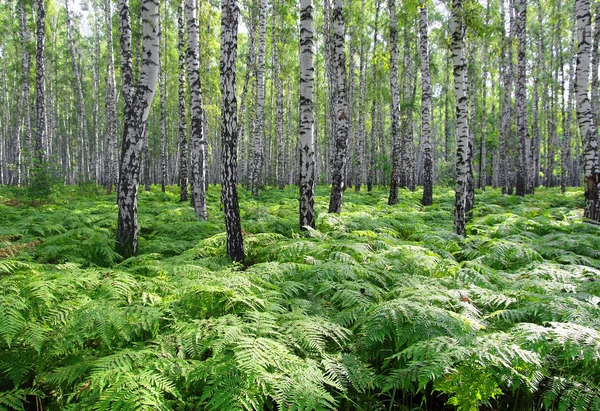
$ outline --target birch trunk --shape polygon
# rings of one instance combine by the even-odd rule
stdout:
[[[300,100],[299,148],[300,212],[299,216],[301,229],[308,227],[315,228],[314,202],[315,168],[314,125],[313,99],[314,67],[313,60],[314,54],[313,5],[312,0],[300,0]]]
[[[186,0],[185,7],[188,35],[187,65],[190,88],[191,110],[191,137],[190,141],[191,149],[192,200],[193,206],[197,217],[207,220],[205,181],[206,177],[206,162],[205,141],[206,137],[203,128],[203,116],[202,93],[200,79],[199,46],[199,29],[197,15],[197,5],[196,0]]]
[[[421,63],[421,83],[422,87],[421,100],[421,130],[422,134],[421,141],[423,145],[423,169],[424,167],[423,182],[424,186],[422,200],[424,206],[431,205],[433,201],[432,195],[433,187],[433,157],[431,141],[431,127],[430,123],[431,115],[431,83],[429,67],[428,25],[428,10],[427,1],[420,7],[420,41]]]
[[[45,9],[44,0],[37,0],[37,14],[36,35],[37,39],[36,56],[36,100],[37,122],[35,144],[35,157],[41,166],[46,160],[45,144],[47,135],[46,124],[45,89]]]
[[[518,139],[518,163],[516,185],[516,195],[522,197],[529,191],[528,182],[529,182],[528,167],[529,150],[527,150],[527,141],[529,140],[527,110],[527,91],[526,76],[527,72],[526,49],[527,0],[517,0],[517,24],[516,33],[519,44],[517,60],[517,76],[516,93],[517,115]]]
[[[237,191],[237,139],[238,135],[237,114],[236,83],[236,66],[238,21],[239,9],[236,0],[221,0],[221,28],[220,87],[222,99],[221,109],[222,117],[221,129],[222,147],[222,188],[221,199],[223,203],[225,217],[228,255],[233,261],[244,262],[244,252]]]
[[[506,194],[508,190],[509,182],[507,157],[508,147],[511,131],[512,86],[513,76],[512,49],[512,37],[513,33],[509,31],[508,36],[504,36],[503,45],[502,43],[504,60],[503,65],[503,91],[504,95],[502,107],[502,114],[500,136],[500,148],[499,169],[498,177],[502,192],[502,194]],[[502,23],[502,31],[504,34],[504,12],[501,10]],[[511,21],[510,25],[512,28],[512,14],[509,7],[508,15]],[[501,2],[502,10],[504,2]]]
[[[106,86],[105,118],[106,124],[105,151],[105,183],[107,194],[111,194],[113,185],[118,181],[118,157],[117,134],[117,107],[116,84],[114,66],[112,28],[112,0],[104,0],[105,12],[105,17],[107,44],[107,63]]]
[[[402,145],[400,133],[400,90],[398,82],[398,25],[397,21],[395,0],[388,0],[388,6],[390,17],[390,86],[392,98],[391,113],[392,153],[392,171],[390,183],[390,192],[388,200],[388,205],[395,205],[398,201],[398,188],[401,171],[401,145]]]
[[[83,154],[81,160],[85,162],[85,166],[83,163],[84,176],[78,176],[85,179],[90,178],[95,179],[95,176],[89,176],[87,173],[88,167],[94,168],[92,164],[89,164],[90,152],[89,146],[90,140],[88,131],[87,118],[85,107],[80,67],[77,61],[77,56],[74,43],[71,17],[70,17],[68,5],[68,0],[65,0],[66,22],[66,28],[69,47],[69,52],[71,56],[71,62],[74,78],[76,97],[78,121],[82,130],[82,152]]]
[[[364,159],[363,149],[366,135],[365,130],[365,82],[364,78],[365,72],[365,51],[364,38],[365,0],[362,0],[361,5],[361,19],[360,42],[359,69],[359,95],[358,120],[357,131],[355,141],[355,191],[359,192],[361,189],[363,179]]]
[[[117,252],[125,259],[136,254],[138,241],[137,196],[140,168],[140,158],[144,133],[147,128],[147,121],[151,103],[153,99],[158,79],[158,17],[159,11],[158,2],[151,0],[143,0],[141,9],[143,41],[143,48],[140,80],[135,88],[132,83],[131,38],[131,22],[129,4],[128,0],[119,0],[119,6],[121,33],[121,75],[123,84],[124,106],[124,124],[117,204],[118,202]]]
[[[335,70],[335,144],[332,168],[332,186],[329,205],[328,212],[333,213],[340,213],[342,208],[342,201],[344,185],[344,172],[347,155],[348,133],[348,123],[349,119],[346,80],[346,63],[344,46],[345,40],[345,28],[343,8],[344,3],[343,0],[335,0],[333,12],[333,25],[334,39],[333,66]]]
[[[591,108],[588,93],[588,83],[590,67],[591,38],[590,5],[590,0],[575,0],[575,12],[577,24],[577,34],[578,42],[576,76],[575,88],[577,100],[577,119],[580,131],[584,144],[584,183],[586,203],[585,217],[594,221],[600,221],[600,200],[599,196],[600,172],[598,161],[598,144],[592,119]]]
[[[373,75],[373,89],[372,93],[373,97],[371,103],[371,128],[370,137],[369,160],[367,175],[367,188],[370,193],[374,183],[376,183],[375,175],[377,151],[376,124],[376,109],[378,98],[377,88],[378,84],[377,80],[378,76],[378,68],[375,62],[375,58],[377,53],[378,37],[378,27],[380,7],[380,0],[375,0],[375,5],[376,9],[375,14],[375,25],[373,37],[372,67]]]
[[[276,93],[275,134],[275,138],[277,142],[277,166],[276,171],[277,181],[279,189],[284,189],[286,180],[285,175],[284,130],[284,116],[283,107],[284,103],[283,86],[283,80],[280,73],[279,51],[278,42],[281,41],[279,38],[277,7],[273,6],[273,61]]]
[[[259,39],[256,72],[257,72],[257,89],[256,112],[256,124],[254,132],[253,157],[250,179],[251,192],[253,196],[257,196],[260,182],[260,175],[263,164],[263,151],[264,129],[265,83],[265,55],[266,33],[266,11],[267,7],[266,0],[260,0],[259,19]]]
[[[168,98],[166,94],[167,88],[166,64],[163,64],[162,60],[168,53],[166,40],[166,36],[163,32],[163,27],[162,19],[159,18],[159,40],[164,46],[159,48],[159,82],[160,104],[160,161],[161,173],[160,177],[161,185],[161,191],[164,193],[168,183],[167,178],[167,135],[166,124],[167,120],[166,103]],[[167,10],[169,9],[165,6],[165,21],[168,21]]]
[[[187,125],[187,116],[185,96],[186,96],[186,81],[185,58],[185,33],[184,10],[184,0],[180,0],[178,7],[178,50],[179,62],[178,85],[178,111],[179,115],[178,130],[179,165],[179,175],[180,197],[180,202],[188,202],[188,148]]]
[[[468,149],[469,136],[468,113],[468,97],[466,85],[466,71],[464,55],[464,38],[465,30],[463,4],[461,0],[452,0],[452,56],[454,68],[454,84],[456,99],[456,118],[455,133],[457,137],[456,172],[457,176],[456,179],[454,220],[455,234],[465,237],[466,233],[465,221],[466,191],[468,168]]]

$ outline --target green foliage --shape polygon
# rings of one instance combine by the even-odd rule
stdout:
[[[535,196],[516,201],[493,190],[479,194],[466,241],[452,234],[453,191],[436,190],[434,206],[421,208],[419,192],[401,191],[401,203],[387,207],[385,190],[345,195],[344,214],[327,215],[327,188],[317,187],[317,230],[298,230],[296,189],[266,189],[258,202],[242,190],[240,198],[248,266],[232,265],[226,257],[224,227],[218,204],[218,188],[209,188],[209,221],[197,221],[190,208],[178,202],[176,187],[161,194],[157,188],[140,195],[141,254],[123,261],[114,251],[116,216],[114,198],[79,187],[61,189],[62,204],[29,205],[0,190],[0,252],[7,258],[0,260],[0,410],[28,410],[34,403],[48,410],[193,410],[455,409],[460,410],[496,409],[597,410],[600,406],[600,280],[598,227],[581,224],[581,193],[540,190]]]

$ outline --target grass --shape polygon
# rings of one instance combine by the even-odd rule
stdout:
[[[0,409],[144,409],[235,409],[452,410],[600,409],[600,284],[600,227],[581,223],[584,203],[581,190],[539,189],[533,197],[508,197],[492,189],[476,195],[476,206],[466,240],[452,234],[453,190],[436,188],[433,207],[420,206],[421,193],[402,190],[399,204],[389,208],[385,189],[359,193],[346,191],[342,215],[327,214],[328,187],[316,188],[317,228],[302,233],[297,227],[297,188],[267,189],[256,199],[241,189],[240,200],[247,266],[232,265],[226,256],[223,215],[219,208],[219,187],[208,189],[208,221],[197,221],[189,204],[180,204],[176,186],[139,193],[140,255],[123,261],[114,250],[117,211],[114,198],[86,188],[66,187],[53,204],[29,204],[19,190],[0,188]]]

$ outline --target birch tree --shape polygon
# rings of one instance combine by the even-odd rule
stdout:
[[[112,0],[104,0],[107,47],[107,64],[105,98],[105,117],[106,125],[105,148],[105,163],[104,178],[107,194],[111,194],[113,185],[117,183],[118,163],[117,126],[117,108],[116,85],[114,66],[112,28]]]
[[[45,14],[46,16],[44,0],[36,0],[37,8],[36,33],[36,113],[37,124],[36,127],[35,150],[35,157],[41,168],[46,160],[45,144],[46,140],[46,123],[45,90]]]
[[[180,0],[178,7],[178,56],[179,60],[178,69],[178,111],[179,115],[178,130],[179,167],[180,202],[184,202],[188,201],[188,145],[187,128],[186,93],[186,79],[185,56],[185,32],[184,9],[184,0]]]
[[[315,228],[314,200],[315,166],[314,128],[313,97],[314,68],[313,59],[314,54],[313,5],[312,0],[300,0],[300,111],[299,144],[300,224],[301,228],[308,227]]]
[[[390,19],[390,77],[391,105],[391,123],[392,145],[392,171],[390,185],[390,191],[388,201],[388,205],[395,205],[398,201],[398,188],[401,171],[401,147],[402,143],[400,138],[400,90],[398,80],[398,27],[395,0],[388,0],[388,7]]]
[[[238,135],[237,114],[236,79],[237,38],[239,9],[236,0],[221,0],[221,35],[220,68],[221,112],[222,117],[221,128],[222,150],[222,189],[221,196],[225,217],[228,256],[234,261],[243,262],[244,258],[244,252],[239,210],[239,206],[237,190],[237,139]]]
[[[432,195],[433,187],[433,164],[431,140],[431,128],[430,124],[431,112],[431,83],[429,67],[428,23],[428,9],[427,0],[425,0],[420,9],[420,24],[419,22],[420,36],[421,70],[421,81],[422,85],[421,102],[421,112],[422,116],[421,125],[422,134],[421,141],[423,145],[423,166],[424,168],[423,181],[424,186],[422,200],[423,205],[431,205],[433,201]]]
[[[335,0],[333,11],[333,32],[334,36],[332,57],[335,80],[334,98],[335,104],[335,131],[334,150],[332,168],[332,186],[329,205],[328,212],[333,213],[341,213],[342,201],[344,185],[344,173],[347,156],[348,134],[348,123],[349,119],[346,80],[345,38],[345,28],[343,8],[344,4],[344,0]]]
[[[529,138],[527,112],[527,107],[526,62],[526,32],[527,10],[527,0],[517,0],[517,36],[519,44],[517,60],[517,78],[516,93],[517,115],[518,139],[518,163],[516,187],[516,195],[523,196],[528,192],[529,175],[528,177],[528,163],[529,153],[527,141]]]
[[[85,166],[89,166],[90,150],[89,145],[90,141],[88,129],[87,115],[85,109],[81,72],[77,59],[77,55],[74,44],[72,22],[68,6],[69,0],[65,0],[66,23],[66,27],[69,50],[71,57],[71,63],[73,71],[73,79],[75,90],[77,109],[77,114],[82,132],[82,140],[80,143],[81,156],[79,165],[82,169],[83,175],[78,176],[81,178],[86,178],[90,177],[95,180],[95,176],[88,176],[88,168]]]
[[[452,57],[454,69],[454,84],[456,100],[456,119],[455,132],[457,139],[456,164],[456,178],[455,199],[454,220],[455,234],[462,236],[466,235],[465,219],[466,193],[467,185],[469,138],[468,113],[468,97],[466,85],[466,71],[464,55],[464,38],[465,30],[463,0],[452,0]]]
[[[129,0],[119,0],[119,7],[121,34],[120,42],[121,48],[121,73],[124,102],[124,124],[117,203],[118,207],[117,242],[117,251],[122,257],[127,258],[136,254],[138,242],[137,195],[140,171],[140,159],[144,133],[147,128],[147,121],[151,103],[153,99],[158,79],[158,50],[159,46],[158,29],[158,19],[159,9],[157,0],[142,0],[141,14],[142,20],[142,47],[141,74],[137,85],[133,85],[131,42],[131,20],[129,4]]]
[[[591,41],[590,0],[575,0],[575,13],[577,25],[577,37],[578,41],[576,75],[575,89],[577,101],[577,120],[583,141],[584,157],[584,184],[586,203],[585,217],[595,221],[600,221],[600,200],[599,196],[600,174],[598,159],[598,142],[595,134],[588,92],[588,86],[590,66]]]
[[[199,218],[207,220],[205,183],[206,173],[206,154],[205,149],[206,145],[203,127],[203,115],[202,94],[200,78],[199,45],[199,29],[197,15],[197,5],[196,0],[186,0],[185,5],[185,9],[188,32],[187,66],[190,88],[191,110],[191,136],[190,140],[191,150],[192,199],[193,206],[196,214]]]

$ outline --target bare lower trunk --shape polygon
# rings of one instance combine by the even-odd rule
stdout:
[[[221,4],[221,40],[220,73],[220,87],[222,99],[221,109],[222,117],[221,129],[222,149],[222,190],[221,195],[225,216],[228,255],[233,261],[244,262],[244,252],[237,191],[237,138],[238,134],[237,115],[236,82],[236,65],[238,21],[239,9],[236,0],[223,0]]]
[[[199,43],[199,29],[197,15],[197,7],[196,0],[186,0],[185,9],[188,31],[188,40],[187,63],[188,73],[190,88],[191,110],[191,137],[190,141],[191,151],[192,199],[193,206],[197,217],[207,220],[205,181],[206,177],[206,154],[205,150],[206,146],[203,125],[203,113],[202,92],[200,80]]]
[[[120,255],[127,258],[136,254],[138,241],[137,196],[140,168],[140,159],[144,134],[147,128],[148,115],[158,79],[158,4],[152,0],[143,0],[142,5],[143,58],[139,83],[134,87],[132,83],[131,38],[131,20],[128,0],[119,0],[119,11],[121,23],[121,75],[123,83],[124,109],[124,122],[120,171],[117,203],[118,203],[117,248]]]
[[[332,172],[332,186],[329,205],[328,212],[333,213],[340,213],[342,206],[342,200],[344,185],[344,172],[347,155],[348,133],[348,124],[349,118],[346,83],[346,68],[344,44],[345,31],[344,26],[343,0],[335,0],[333,12],[334,52],[332,53],[334,59],[333,64],[335,71],[335,148],[333,157]]]
[[[431,127],[430,123],[431,115],[431,82],[429,68],[428,28],[428,13],[427,2],[420,8],[420,41],[421,63],[421,80],[422,84],[421,105],[421,129],[422,135],[421,140],[423,147],[423,169],[424,167],[423,182],[424,186],[422,200],[422,204],[426,206],[432,204],[433,200],[432,196],[433,186],[433,157],[431,141]]]

